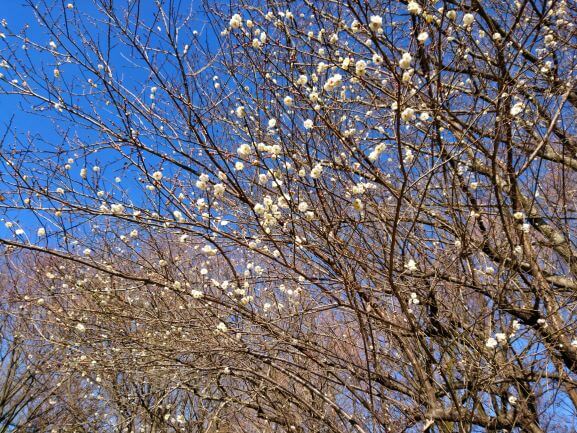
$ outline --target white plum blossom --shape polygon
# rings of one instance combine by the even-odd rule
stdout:
[[[308,80],[307,76],[302,74],[301,74],[296,81],[297,84],[303,86],[307,84]]]
[[[290,96],[288,95],[284,97],[283,101],[285,105],[290,107],[291,106],[293,105],[293,98]]]
[[[338,74],[334,74],[336,75],[331,76],[325,83],[323,87],[326,91],[332,91],[342,83],[342,75]]]
[[[208,186],[209,177],[207,174],[203,173],[199,176],[199,178],[195,184],[198,189],[205,190]]]
[[[239,106],[235,109],[235,113],[237,117],[241,118],[245,117],[246,113],[245,107],[243,106]]]
[[[373,162],[377,160],[381,153],[383,153],[386,148],[386,144],[384,143],[379,143],[368,156],[369,160]]]
[[[486,341],[485,345],[487,348],[492,349],[496,348],[498,346],[498,342],[495,338],[491,337],[489,337]]]
[[[414,0],[410,0],[407,5],[407,11],[412,14],[417,15],[421,14],[422,10],[421,6]]]
[[[377,32],[382,29],[382,24],[383,20],[381,16],[377,15],[372,15],[370,18],[369,27],[372,31]]]
[[[114,203],[116,204],[112,204],[110,208],[112,213],[115,214],[120,214],[124,213],[124,205],[123,205],[119,203]]]
[[[313,121],[310,119],[306,119],[303,123],[304,128],[308,130],[308,129],[312,129],[314,124],[313,125]]]
[[[158,181],[162,180],[163,176],[163,173],[160,171],[156,171],[152,174],[152,178],[157,181]]]
[[[314,179],[317,179],[321,177],[323,171],[323,167],[322,164],[318,163],[312,169],[310,173],[310,177]]]
[[[406,122],[409,122],[415,120],[416,116],[415,115],[415,111],[413,108],[409,107],[408,107],[402,111],[401,114],[401,119]]]
[[[402,56],[399,62],[399,67],[402,69],[406,70],[411,68],[411,66],[413,59],[411,54],[407,52],[405,52]]]
[[[204,245],[202,249],[201,248],[202,253],[208,256],[214,256],[217,254],[218,250],[212,246],[207,244],[208,245]]]
[[[190,291],[190,293],[194,300],[195,299],[200,299],[204,297],[204,293],[201,291],[193,289],[193,290]]]
[[[410,259],[405,265],[405,267],[408,271],[413,272],[418,270],[416,263],[414,259]]]
[[[496,333],[495,335],[495,339],[500,343],[502,344],[506,342],[507,340],[507,335],[504,333]]]
[[[37,232],[37,236],[40,237],[41,237],[45,236],[46,232],[44,228],[43,227],[39,227],[41,228],[38,228]]]
[[[470,13],[466,13],[463,17],[462,21],[464,26],[467,27],[471,26],[475,20],[475,19],[474,15]]]
[[[239,29],[241,26],[242,28],[242,19],[241,15],[237,13],[232,16],[229,22],[230,27],[233,29]]]
[[[357,20],[353,20],[350,26],[352,32],[355,33],[359,32],[361,28],[361,23]]]
[[[75,327],[77,331],[81,332],[85,332],[86,330],[86,328],[84,324],[80,323],[78,323]]]
[[[215,184],[213,188],[214,195],[217,197],[221,197],[224,193],[226,190],[226,186],[222,183],[217,183],[219,184]]]
[[[512,106],[510,110],[510,114],[513,116],[516,116],[523,112],[524,108],[524,104],[521,102],[517,102]]]
[[[220,322],[217,326],[217,331],[224,333],[228,331],[228,327],[227,326],[224,322]]]
[[[252,149],[250,145],[245,143],[238,147],[237,150],[238,155],[242,157],[247,157],[252,153]]]
[[[366,61],[362,60],[360,60],[356,62],[355,66],[355,70],[356,74],[360,75],[364,75],[366,71],[367,65]]]

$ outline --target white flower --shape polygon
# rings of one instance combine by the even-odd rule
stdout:
[[[289,107],[293,105],[293,99],[292,97],[287,95],[288,96],[285,96],[283,101],[285,105],[289,106]]]
[[[358,211],[360,212],[361,211],[364,209],[364,205],[361,199],[357,198],[353,201],[353,208]]]
[[[466,13],[463,17],[463,25],[466,27],[468,27],[473,24],[473,23],[475,19],[474,15],[470,13]]]
[[[429,36],[428,32],[424,31],[420,33],[419,33],[417,37],[417,40],[422,43],[426,41],[429,37]]]
[[[222,183],[218,183],[220,184],[215,184],[213,188],[214,194],[217,197],[219,197],[223,195],[226,190],[226,186]]]
[[[240,161],[237,161],[235,164],[235,170],[240,171],[242,171],[244,168],[244,163]]]
[[[92,251],[88,248],[86,248],[83,250],[83,254],[86,256],[89,256],[90,255]]]
[[[252,153],[252,149],[250,145],[248,144],[242,144],[242,145],[238,147],[237,152],[239,156],[243,157],[247,157]]]
[[[495,338],[491,337],[489,337],[486,342],[485,345],[487,348],[492,349],[496,348],[498,346],[498,342]]]
[[[508,400],[511,405],[515,405],[517,402],[517,397],[512,395],[511,394],[508,398]]]
[[[379,65],[383,63],[383,57],[380,55],[376,53],[372,55],[372,60],[374,64]]]
[[[524,108],[524,104],[522,102],[518,102],[512,106],[510,110],[510,114],[513,116],[516,116],[523,112]]]
[[[53,70],[53,74],[55,78],[60,78],[61,74],[59,69],[56,68]]]
[[[303,201],[298,204],[298,210],[301,212],[305,212],[307,211],[309,207],[308,203],[307,203]]]
[[[181,222],[183,221],[183,217],[182,212],[181,212],[178,210],[174,210],[173,213],[174,218],[178,221]]]
[[[152,178],[157,181],[160,181],[163,177],[163,173],[159,171],[155,171],[152,175]]]
[[[415,260],[411,259],[405,264],[405,268],[409,271],[412,272],[417,271],[418,268],[417,268]]]
[[[129,236],[132,238],[134,238],[138,237],[138,230],[134,229],[130,232]]]
[[[310,173],[310,177],[314,179],[317,179],[321,177],[323,169],[322,165],[319,163],[312,168],[312,169]]]
[[[413,60],[411,54],[407,52],[405,52],[402,56],[399,62],[399,67],[402,69],[406,70],[411,68],[412,60]]]
[[[332,91],[342,83],[342,77],[340,74],[336,74],[332,76],[325,82],[325,83],[323,87],[325,91]]]
[[[80,176],[82,179],[86,179],[87,177],[87,170],[86,168],[82,168],[80,171]]]
[[[74,8],[74,5],[72,3],[68,3],[67,6],[68,9],[70,10]]]
[[[209,179],[209,176],[203,173],[199,176],[199,178],[195,184],[197,188],[203,190],[207,188]]]
[[[375,32],[378,32],[381,28],[382,30],[382,24],[383,20],[381,16],[375,15],[370,16],[369,28]]]
[[[227,332],[228,329],[225,323],[221,322],[217,325],[217,330],[220,332],[224,333]]]
[[[15,234],[18,235],[23,235],[25,233],[23,229],[21,228],[19,228],[15,230]]]
[[[507,335],[504,333],[496,333],[495,335],[495,339],[500,343],[505,343],[507,340]]]
[[[492,37],[494,41],[498,42],[502,39],[502,35],[500,33],[496,32],[495,32]]]
[[[257,215],[261,215],[265,213],[266,209],[264,205],[260,203],[255,204],[255,205],[253,209],[254,211]]]
[[[518,211],[513,214],[513,218],[517,220],[523,220],[525,218],[525,214],[522,212]]]
[[[303,122],[303,125],[306,130],[307,128],[307,130],[312,128],[313,126],[313,121],[310,119],[308,119]]]
[[[241,27],[242,25],[242,17],[239,15],[241,14],[234,14],[231,18],[229,22],[230,27],[233,29],[237,29]]]
[[[409,122],[415,119],[416,118],[414,109],[410,107],[407,107],[401,114],[401,119],[406,122]]]
[[[204,295],[203,292],[202,292],[198,290],[191,290],[190,295],[195,299],[199,299],[203,298]]]
[[[78,323],[76,326],[76,330],[80,332],[85,332],[86,328],[82,323]]]
[[[308,80],[307,76],[305,75],[299,75],[299,76],[296,82],[297,84],[302,86],[307,84]]]
[[[347,57],[344,58],[342,62],[341,67],[344,70],[348,70],[349,67],[351,62],[351,58],[347,56]]]
[[[272,128],[276,127],[277,123],[277,120],[274,118],[272,118],[268,120],[268,128]]]
[[[454,20],[456,17],[456,11],[454,10],[450,10],[447,12],[447,16],[450,20]]]
[[[240,106],[236,108],[235,113],[237,117],[242,118],[246,115],[246,111],[244,106]]]
[[[214,256],[217,254],[218,250],[210,245],[205,245],[201,250],[205,255],[210,256]]]
[[[112,204],[110,209],[113,214],[121,214],[123,213],[125,208],[124,207],[123,205],[119,203],[114,203],[116,204]]]
[[[355,66],[355,70],[356,74],[360,75],[364,75],[364,74],[366,71],[367,64],[366,63],[364,60],[360,60],[356,62]]]
[[[360,31],[361,25],[359,21],[358,20],[354,20],[351,24],[350,27],[353,33],[358,33],[356,32]]]
[[[43,227],[39,227],[41,228],[38,228],[37,232],[37,236],[40,237],[45,236],[46,232],[44,228]]]
[[[422,12],[422,8],[421,7],[416,1],[412,0],[410,0],[408,4],[407,5],[407,9],[409,13],[413,14],[418,15]]]

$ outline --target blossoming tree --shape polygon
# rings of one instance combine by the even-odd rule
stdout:
[[[69,377],[92,375],[90,386],[103,392],[98,412],[107,414],[102,431],[225,431],[380,432],[573,431],[577,417],[576,214],[577,149],[575,68],[577,7],[571,0],[373,1],[249,0],[194,3],[96,0],[71,4],[29,1],[43,35],[4,23],[1,92],[18,100],[31,117],[53,121],[53,133],[31,132],[8,123],[1,155],[5,248],[49,258],[36,270],[18,266],[42,301],[16,288],[16,302],[49,315],[32,330],[70,355]]]

